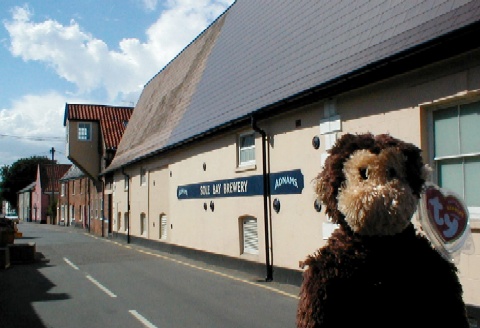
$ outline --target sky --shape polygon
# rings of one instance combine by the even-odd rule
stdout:
[[[20,159],[35,156],[46,156],[54,159],[63,164],[71,164],[65,156],[65,129],[63,125],[65,104],[97,104],[119,106],[135,106],[145,84],[180,52],[232,4],[235,0],[78,0],[74,1],[56,0],[0,0],[0,167],[12,164]]]

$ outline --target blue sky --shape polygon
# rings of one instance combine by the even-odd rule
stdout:
[[[235,0],[79,0],[75,1],[41,0],[20,1],[16,0],[0,0],[0,166],[10,165],[18,159],[33,156],[51,156],[50,149],[55,148],[55,158],[61,163],[70,163],[65,156],[65,130],[63,123],[65,103],[78,103],[134,106],[145,84],[227,8]]]

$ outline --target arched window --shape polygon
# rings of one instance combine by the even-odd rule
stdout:
[[[161,214],[159,217],[160,225],[160,229],[159,233],[160,239],[165,240],[167,239],[167,217],[165,214]]]
[[[145,213],[141,213],[140,216],[140,232],[141,236],[146,236],[147,234],[147,222],[146,215]]]

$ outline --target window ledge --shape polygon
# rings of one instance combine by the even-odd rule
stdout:
[[[242,172],[256,170],[257,168],[256,164],[249,164],[251,165],[246,165],[240,166],[235,169],[235,172]]]

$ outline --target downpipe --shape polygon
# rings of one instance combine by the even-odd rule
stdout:
[[[267,171],[266,135],[265,131],[258,127],[257,122],[254,116],[252,114],[251,119],[251,126],[254,131],[258,133],[262,136],[262,165],[263,187],[263,196],[264,218],[265,241],[266,271],[266,276],[265,280],[269,282],[273,280],[273,266],[271,262],[270,255],[270,245],[269,228],[268,205],[268,198],[270,195],[270,188],[269,175]]]
[[[128,181],[127,198],[127,211],[128,215],[127,222],[127,244],[130,244],[130,196],[129,198],[130,190],[130,177],[125,171],[123,165],[122,167],[122,173],[127,180]]]

